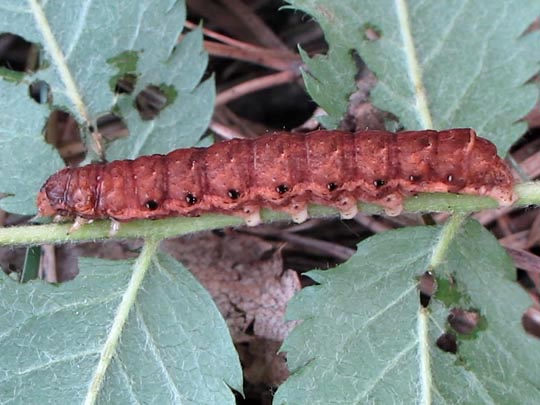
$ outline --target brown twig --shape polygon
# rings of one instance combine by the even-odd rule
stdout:
[[[242,232],[261,236],[276,238],[288,242],[293,245],[309,250],[311,254],[323,255],[332,257],[340,261],[348,260],[356,251],[355,250],[337,243],[330,242],[311,237],[289,232],[288,230],[275,230],[271,228],[265,227],[259,229],[255,228],[243,230]]]
[[[214,39],[224,44],[226,44],[238,49],[243,49],[251,51],[263,49],[267,49],[256,45],[242,41],[237,40],[228,36],[224,35],[214,31],[207,28],[202,28],[203,33],[206,37]],[[199,26],[187,20],[184,25],[187,28],[192,30],[198,28]],[[272,51],[277,53],[286,54],[293,54],[288,50],[273,50]]]
[[[211,24],[219,28],[221,32],[226,32],[230,35],[236,38],[242,38],[246,40],[251,40],[252,35],[241,23],[236,16],[232,15],[220,2],[213,0],[186,0],[187,8],[193,13],[200,16],[205,21],[205,25],[209,25]]]
[[[277,52],[276,51],[263,48],[248,49],[244,48],[237,48],[233,46],[208,41],[204,41],[204,45],[209,54],[213,56],[235,59],[253,63],[271,68],[277,70],[285,70],[298,69],[302,64],[299,56],[291,53]]]
[[[233,130],[230,126],[224,125],[213,120],[210,125],[210,129],[215,133],[224,139],[228,140],[233,139],[244,139],[245,137],[237,131]]]
[[[240,0],[227,0],[222,2],[225,7],[229,9],[230,13],[236,17],[251,33],[257,42],[270,48],[283,49],[287,49],[286,45],[281,40],[252,9],[247,6]]]
[[[204,41],[205,48],[210,55],[218,57],[222,57],[240,60],[250,62],[277,70],[295,70],[303,64],[298,54],[294,53],[287,49],[269,49],[234,39],[206,28],[203,28],[203,32],[206,37],[214,39],[222,43],[210,41]],[[186,20],[185,27],[189,29],[194,29],[199,27],[195,24]]]
[[[216,106],[222,105],[248,94],[264,89],[277,86],[281,84],[288,83],[294,80],[300,76],[298,71],[285,71],[273,74],[246,81],[220,93],[216,98]]]
[[[367,229],[374,233],[379,233],[394,229],[394,228],[378,220],[372,216],[362,215],[364,214],[359,214],[354,217],[354,220],[363,226]]]
[[[236,134],[235,138],[255,138],[268,130],[267,126],[247,119],[238,115],[224,104],[215,108],[212,123],[216,123],[229,128],[229,133]]]
[[[524,250],[507,247],[503,245],[508,253],[514,261],[515,266],[528,272],[540,274],[540,257],[533,254]]]

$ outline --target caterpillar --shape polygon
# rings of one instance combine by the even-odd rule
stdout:
[[[283,132],[265,135],[255,139],[231,140],[217,143],[207,148],[177,149],[166,155],[143,156],[133,160],[122,160],[73,168],[65,168],[54,174],[44,183],[37,198],[39,216],[58,216],[88,220],[109,218],[119,222],[145,218],[154,219],[172,216],[193,216],[213,212],[243,217],[249,226],[260,224],[260,209],[264,207],[289,213],[294,221],[300,223],[308,218],[307,203],[320,204],[336,208],[344,219],[357,215],[357,201],[379,204],[390,215],[397,215],[403,210],[403,198],[423,192],[444,192],[488,196],[507,206],[516,200],[513,188],[513,176],[508,166],[497,154],[496,147],[486,139],[478,137],[473,129],[450,129],[441,131],[426,130],[395,133],[370,130],[353,133],[329,130],[318,130],[306,134]]]

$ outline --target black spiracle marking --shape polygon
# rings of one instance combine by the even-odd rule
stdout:
[[[145,207],[151,211],[156,210],[158,207],[158,203],[154,200],[149,200],[145,202]]]
[[[241,195],[240,191],[235,189],[229,189],[228,191],[228,195],[231,199],[235,200],[239,198]]]
[[[338,184],[334,182],[331,182],[327,184],[327,189],[330,191],[334,191],[338,188]]]
[[[190,193],[188,193],[185,198],[186,202],[190,205],[193,205],[197,203],[198,202],[198,198],[194,195]]]

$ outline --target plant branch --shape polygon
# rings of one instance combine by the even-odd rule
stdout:
[[[229,58],[249,62],[281,71],[292,70],[296,70],[302,66],[302,62],[298,56],[286,54],[263,48],[252,49],[239,48],[229,45],[208,41],[204,41],[204,47],[211,56]]]
[[[466,218],[467,217],[463,213],[459,213],[449,218],[442,230],[436,245],[433,249],[433,253],[430,262],[430,268],[433,270],[437,269],[437,267],[445,261],[447,252],[450,245],[454,239]]]
[[[302,61],[299,55],[288,50],[280,49],[270,49],[236,40],[203,27],[203,33],[208,37],[212,38],[221,42],[221,43],[210,41],[204,41],[204,46],[208,53],[213,56],[229,58],[250,62],[281,71],[298,70],[302,65]],[[190,22],[186,21],[185,26],[191,29],[199,28],[198,26]]]
[[[157,220],[138,220],[122,223],[119,232],[113,236],[110,235],[110,221],[104,220],[85,225],[80,230],[67,234],[71,224],[51,224],[36,226],[23,226],[0,229],[0,246],[13,245],[33,245],[47,243],[59,244],[72,242],[93,241],[103,239],[122,239],[145,238],[160,239],[183,235],[196,232],[233,226],[240,226],[244,224],[243,220],[237,217],[214,214],[207,214],[197,218],[181,217],[175,217]],[[405,199],[404,212],[452,212],[464,215],[470,213],[486,209],[497,208],[497,202],[487,197],[441,193],[425,193]],[[540,205],[540,182],[529,182],[517,185],[516,190],[521,199],[514,206]],[[338,214],[335,210],[327,207],[317,206],[310,206],[310,216],[314,218],[331,216]],[[269,222],[279,220],[291,220],[287,214],[264,209],[262,213],[263,222]],[[379,214],[383,212],[381,208],[375,205],[362,203],[358,205],[362,212],[368,214]]]
[[[285,71],[273,74],[246,81],[220,93],[216,98],[216,106],[222,105],[248,94],[264,89],[291,82],[300,77],[299,71]]]

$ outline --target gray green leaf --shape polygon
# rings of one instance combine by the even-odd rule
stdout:
[[[286,352],[292,375],[279,389],[275,398],[275,404],[380,403],[431,403],[483,403],[490,399],[495,403],[528,403],[540,394],[540,380],[530,377],[540,375],[540,360],[534,339],[526,335],[520,325],[521,315],[530,302],[525,292],[508,277],[513,267],[495,239],[475,222],[468,222],[449,244],[443,267],[432,269],[441,280],[451,272],[462,294],[470,297],[463,307],[478,309],[488,325],[471,337],[458,337],[458,355],[442,352],[435,344],[436,339],[447,329],[446,320],[450,306],[433,298],[428,312],[419,304],[418,277],[430,268],[432,257],[438,248],[441,227],[408,228],[377,235],[360,244],[357,252],[349,261],[335,269],[326,272],[316,271],[307,274],[320,285],[305,288],[289,305],[287,318],[303,320],[285,341],[282,349]]]
[[[36,281],[18,285],[0,272],[0,340],[3,348],[0,352],[0,397],[5,402],[28,403],[81,403],[95,398],[100,403],[153,403],[234,404],[234,396],[229,387],[242,391],[241,368],[226,325],[209,295],[185,268],[169,256],[159,254],[151,257],[143,253],[133,269],[131,263],[82,258],[80,263],[81,273],[74,281],[55,286]],[[149,262],[139,286],[132,289],[141,273],[136,270],[147,258]],[[112,358],[107,359],[106,353],[110,353]],[[117,322],[124,317],[125,323]]]
[[[6,211],[29,215],[36,213],[36,195],[41,185],[50,174],[62,166],[63,162],[52,146],[46,144],[41,134],[47,118],[48,110],[45,106],[37,103],[29,97],[27,84],[10,82],[0,80],[0,110],[0,173],[0,192],[8,195],[0,200],[0,207]]]
[[[107,61],[123,52],[134,50],[139,56],[139,66],[148,69],[150,64],[162,63],[167,60],[178,36],[182,30],[185,17],[185,6],[183,1],[175,0],[161,1],[157,0],[118,2],[100,0],[84,3],[55,0],[43,3],[35,1],[14,3],[8,0],[2,0],[0,4],[0,31],[19,35],[29,41],[39,44],[43,48],[44,68],[35,73],[37,77],[48,82],[51,87],[54,104],[70,111],[81,124],[90,124],[101,114],[111,110],[115,102],[115,96],[108,80],[117,72]],[[147,70],[140,70],[140,74],[145,75]]]
[[[206,67],[208,56],[203,49],[201,29],[198,29],[187,34],[164,64],[151,66],[147,66],[148,75],[141,76],[133,93],[135,95],[147,85],[157,85],[161,88],[167,87],[174,89],[174,96],[168,106],[153,120],[142,120],[138,112],[134,107],[134,96],[123,96],[119,98],[118,109],[130,129],[130,136],[117,141],[110,146],[107,153],[110,159],[133,158],[141,155],[159,153],[166,153],[177,148],[188,147],[195,145],[207,127],[212,115],[215,96],[215,87],[213,79],[209,79],[198,85]]]
[[[38,45],[42,51],[42,62],[39,70],[32,74],[22,74],[11,77],[4,74],[0,80],[3,110],[0,114],[0,142],[2,146],[0,164],[4,174],[0,184],[0,192],[16,195],[2,200],[2,208],[14,213],[29,214],[35,213],[35,198],[40,186],[46,177],[61,167],[62,163],[50,146],[44,143],[42,133],[47,117],[53,109],[62,109],[72,114],[79,122],[83,134],[88,134],[88,125],[94,125],[99,116],[112,112],[117,113],[127,126],[130,136],[111,145],[107,159],[135,157],[142,154],[165,153],[176,148],[196,144],[207,126],[212,114],[215,95],[213,78],[199,84],[205,70],[208,57],[203,47],[201,30],[197,29],[183,37],[178,43],[185,19],[185,3],[180,0],[160,0],[113,2],[100,0],[84,3],[54,0],[46,2],[16,2],[0,0],[0,32],[16,34]],[[155,119],[143,121],[135,107],[135,97],[150,84],[164,90],[169,102]],[[50,86],[52,105],[38,105],[29,98],[28,85],[35,80],[44,80]],[[136,78],[136,85],[132,95],[118,95],[114,93],[114,83],[126,73]],[[90,152],[95,149],[94,145],[89,145]]]
[[[292,6],[308,13],[318,21],[324,31],[330,50],[328,56],[318,56],[312,59],[305,58],[309,71],[306,85],[314,99],[331,114],[330,119],[337,123],[345,114],[348,98],[354,89],[354,77],[357,69],[351,55],[356,51],[378,78],[378,84],[372,93],[372,101],[380,108],[397,116],[404,127],[411,130],[432,128],[473,127],[481,135],[494,141],[503,156],[526,129],[526,125],[518,121],[531,109],[538,97],[536,88],[524,84],[538,71],[540,48],[539,32],[522,36],[528,26],[540,12],[540,3],[533,0],[453,1],[420,0],[406,1],[376,0],[348,0],[331,2],[323,0],[289,0]],[[376,33],[380,39],[368,35],[368,31]]]

